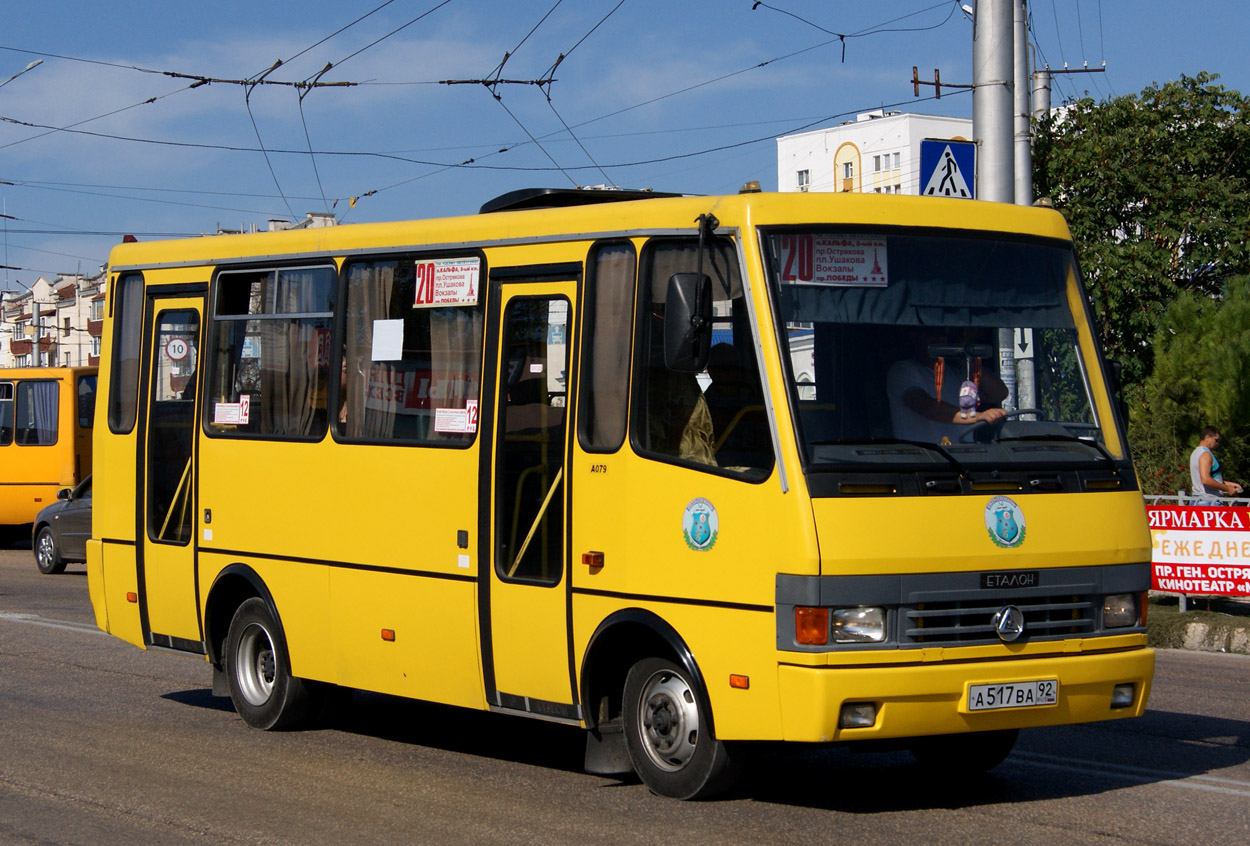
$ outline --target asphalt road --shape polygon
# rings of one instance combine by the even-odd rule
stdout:
[[[0,843],[97,844],[524,843],[792,843],[837,842],[955,844],[1188,843],[1250,844],[1250,656],[1161,651],[1149,713],[1137,720],[1025,732],[1011,757],[993,773],[972,781],[939,781],[912,764],[906,753],[859,755],[840,749],[768,753],[756,761],[735,793],[720,802],[680,803],[651,796],[642,785],[582,774],[580,732],[563,727],[359,693],[337,727],[298,732],[261,733],[244,727],[227,700],[210,696],[208,667],[191,659],[137,649],[96,631],[80,564],[57,576],[40,576],[27,550],[0,550]]]

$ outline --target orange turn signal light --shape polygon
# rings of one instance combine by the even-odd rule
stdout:
[[[590,551],[582,554],[581,558],[582,564],[592,568],[600,568],[604,566],[604,553],[600,551]]]
[[[749,677],[745,675],[731,674],[729,678],[730,687],[744,690],[749,689]]]
[[[137,592],[126,592],[126,598],[127,602],[133,603],[137,603]]]
[[[383,641],[390,642],[394,642],[396,638],[395,631],[391,629],[381,629],[381,637]]]
[[[829,608],[798,606],[795,610],[795,621],[796,643],[807,645],[824,645],[828,643],[829,635]]]

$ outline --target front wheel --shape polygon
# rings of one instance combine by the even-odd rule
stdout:
[[[36,535],[34,543],[34,551],[37,567],[42,574],[57,574],[63,572],[66,566],[66,562],[61,556],[56,540],[50,527],[45,525],[41,527]]]
[[[286,728],[298,724],[308,716],[311,709],[309,692],[303,680],[292,676],[284,638],[281,628],[262,599],[254,597],[242,603],[236,611],[228,629],[225,656],[225,668],[232,701],[241,718],[250,726],[264,730]]]
[[[711,731],[710,710],[704,697],[685,671],[669,661],[650,657],[635,664],[627,674],[624,690],[624,723],[626,744],[634,770],[650,790],[659,795],[680,799],[709,798],[729,788],[738,775],[739,767],[731,758],[724,744],[716,739]]]

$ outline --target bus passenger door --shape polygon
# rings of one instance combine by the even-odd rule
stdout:
[[[482,556],[483,575],[482,653],[487,700],[493,708],[524,712],[550,719],[574,721],[579,717],[570,652],[569,603],[569,483],[565,469],[568,461],[572,360],[573,318],[576,313],[577,282],[516,280],[493,288],[488,339],[497,339],[489,356],[488,385],[493,385],[493,407],[488,425],[483,425],[483,488],[490,490],[489,523],[480,529],[490,551]]]
[[[141,617],[148,644],[202,653],[203,638],[199,620],[195,560],[195,510],[197,506],[195,454],[199,359],[204,301],[202,297],[151,297],[148,302],[145,331],[139,451],[140,483],[137,533],[142,591]]]

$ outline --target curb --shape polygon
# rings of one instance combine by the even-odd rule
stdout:
[[[1250,602],[1243,598],[1221,597],[1189,597],[1190,609],[1182,613],[1178,608],[1177,596],[1151,592],[1148,622],[1148,645],[1161,648],[1250,655]]]
[[[1185,626],[1181,649],[1242,654],[1250,655],[1250,630],[1227,624],[1218,624],[1210,625],[1204,622],[1195,621]]]

